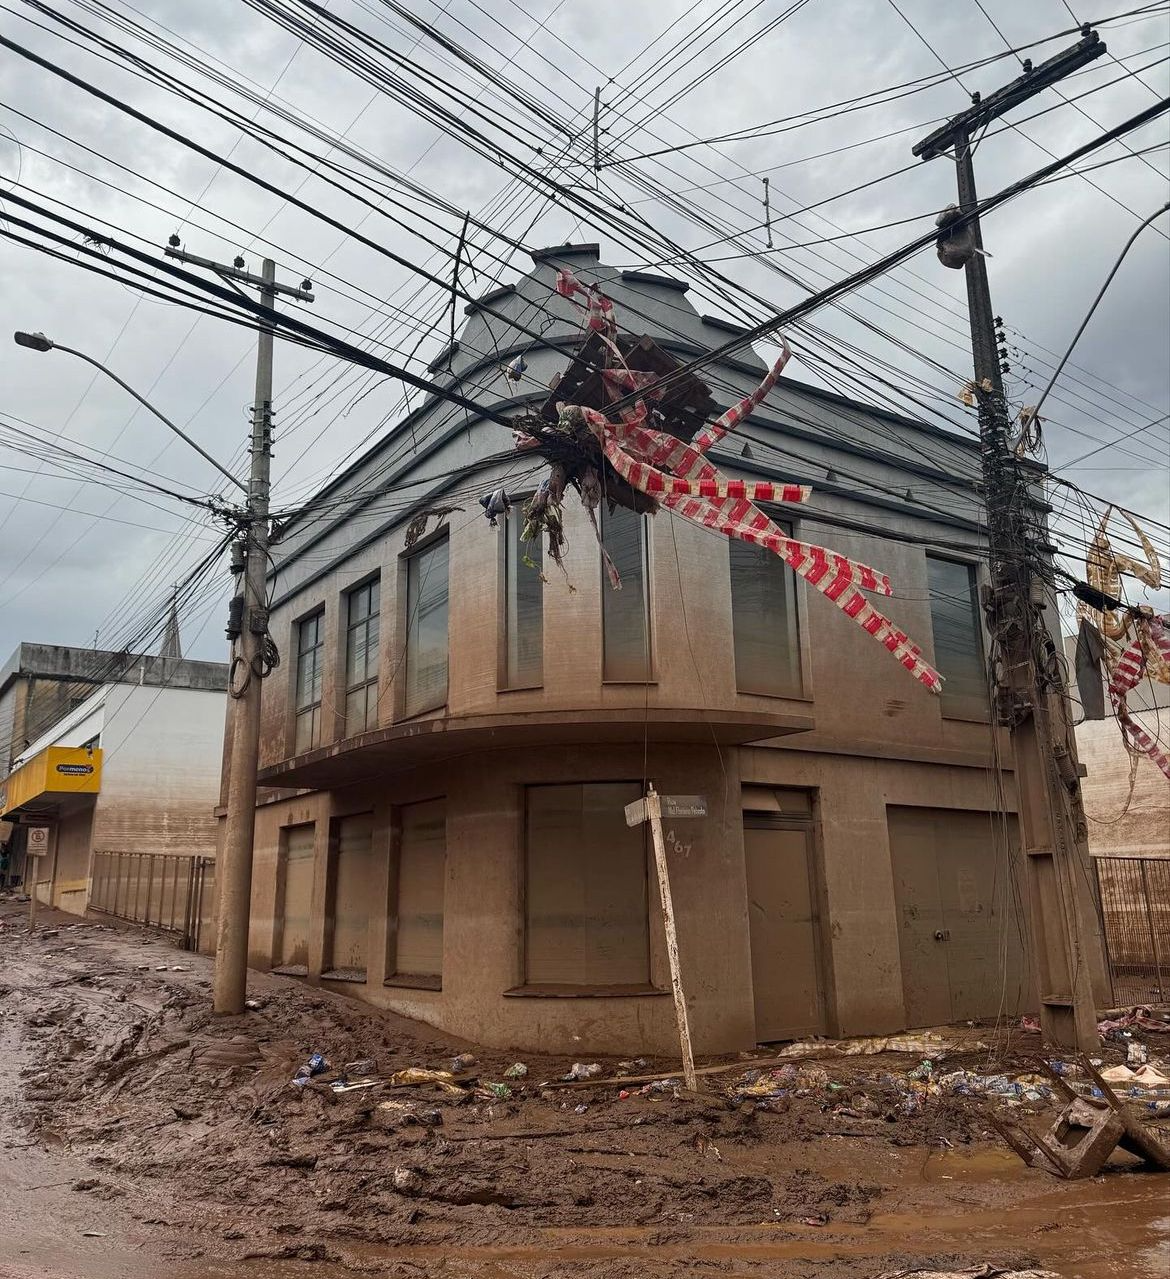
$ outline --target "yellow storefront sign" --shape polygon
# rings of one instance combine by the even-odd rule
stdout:
[[[35,799],[74,794],[96,794],[100,792],[102,760],[102,751],[98,749],[51,746],[42,751],[13,772],[8,778],[0,798],[0,818]]]

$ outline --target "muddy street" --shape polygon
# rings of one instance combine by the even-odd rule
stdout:
[[[1038,1130],[1051,1121],[1052,1100],[1027,1072],[1037,1050],[1025,1034],[964,1027],[925,1070],[922,1052],[820,1053],[780,1064],[764,1049],[752,1060],[707,1063],[696,1097],[681,1093],[665,1061],[597,1061],[601,1073],[571,1082],[572,1059],[498,1054],[286,977],[252,975],[252,1007],[242,1018],[211,1018],[209,961],[148,935],[47,912],[30,938],[20,906],[0,905],[0,1117],[5,1157],[0,1175],[0,1274],[18,1279],[187,1279],[437,1275],[473,1279],[654,1277],[686,1273],[790,1279],[970,1267],[1042,1268],[1064,1277],[1158,1279],[1170,1272],[1170,1182],[1118,1154],[1099,1177],[1071,1183],[1023,1166],[985,1119],[992,1099],[961,1094],[955,1081],[988,1076],[1023,1079],[1013,1113]],[[292,1083],[317,1052],[330,1066]],[[1107,1064],[1125,1060],[1116,1045],[1101,1051]]]

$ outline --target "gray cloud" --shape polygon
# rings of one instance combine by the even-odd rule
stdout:
[[[765,4],[719,41],[702,40],[676,64],[663,61],[714,3],[689,12],[689,0],[579,5],[542,0],[536,16],[509,0],[480,9],[464,0],[412,7],[551,105],[581,130],[560,177],[592,187],[588,126],[594,85],[602,84],[608,140],[648,115],[627,146],[644,151],[786,117],[940,69],[885,0],[809,5],[662,115],[653,109],[780,10]],[[431,288],[415,301],[418,279],[337,231],[7,54],[0,55],[0,98],[65,138],[0,110],[0,122],[23,141],[22,183],[157,247],[196,205],[181,232],[190,251],[222,259],[245,247],[253,264],[262,248],[221,219],[267,235],[286,274],[313,274],[320,315],[367,333],[392,317],[379,336],[392,349],[409,350],[416,337],[393,307],[429,319],[442,312],[442,292]],[[817,287],[917,234],[953,195],[953,167],[942,158],[803,215],[802,207],[910,164],[915,131],[815,161],[803,157],[945,116],[966,105],[964,90],[950,79],[924,93],[787,133],[605,170],[603,188],[688,248],[714,238],[632,184],[639,171],[693,203],[746,229],[762,220],[762,174],[771,177],[776,262]],[[74,480],[6,468],[0,476],[2,652],[23,638],[86,643],[105,619],[110,643],[128,614],[157,599],[207,545],[182,541],[184,514]],[[149,301],[70,266],[0,241],[5,327],[41,329],[108,362],[225,462],[242,467],[253,341],[246,331]],[[1025,338],[1009,387],[1019,403],[1033,401],[1092,298],[1136,221],[1081,179],[1070,178],[1029,194],[986,219],[995,307]],[[1077,366],[1052,399],[1047,448],[1054,467],[1165,411],[1170,394],[1166,354],[1170,317],[1166,241],[1151,228],[1133,249],[1074,357]],[[114,387],[75,361],[0,345],[0,408],[41,427],[214,491],[216,474]],[[234,0],[138,0],[142,11],[212,58],[247,72],[255,86],[338,131],[349,128],[374,91]],[[396,409],[402,391],[283,344],[277,354],[277,501],[302,496]],[[816,322],[940,388],[939,410],[962,415],[955,391],[969,373],[963,280],[926,253],[850,303],[949,371],[915,361],[833,310]],[[463,208],[481,208],[507,183],[501,172],[396,103],[377,97],[348,133],[350,140]],[[1037,143],[1061,154],[1168,91],[1166,64],[1083,100],[1098,125],[1065,107],[1013,130],[985,139],[977,154],[980,188],[986,195],[1047,160]],[[7,14],[4,32],[221,153],[239,136],[221,121]],[[1170,432],[1164,424],[1100,454],[1070,476],[1088,489],[1170,523],[1166,465]],[[460,219],[434,214],[442,227],[424,229],[449,256],[313,177],[300,196],[403,256],[447,274]],[[899,4],[952,66],[1000,52],[1000,39],[974,5]],[[598,237],[608,260],[632,265],[645,257],[568,208],[526,199],[514,189],[506,214],[532,244]],[[338,0],[330,6],[455,85],[480,91],[473,75],[447,64],[391,11]],[[1096,172],[1092,179],[1144,216],[1166,198],[1166,179],[1136,159]],[[1058,0],[1013,6],[998,0],[986,5],[1012,42],[1025,42],[1072,25]],[[748,255],[718,268],[777,307],[802,293]],[[246,140],[231,155],[289,193],[302,183],[305,171]],[[1123,58],[1168,40],[1165,17],[1103,31],[1112,52]],[[218,602],[210,598],[194,621],[199,656],[221,653]],[[1010,58],[962,76],[965,89],[989,92],[1019,70]],[[33,146],[164,206],[161,213],[32,153]],[[919,221],[804,250],[783,247],[914,216]],[[1105,60],[1063,86],[1069,96],[1123,74]],[[75,147],[75,140],[179,192],[173,198]],[[482,287],[499,271],[481,235],[472,257]],[[1132,137],[1133,147],[1166,141],[1165,120]],[[81,510],[168,530],[159,534],[77,514]],[[13,146],[0,140],[0,175],[15,178]],[[30,469],[38,464],[4,449],[0,467]],[[1013,119],[1057,103],[1049,92]],[[700,254],[710,260],[736,252],[722,245]],[[26,494],[72,511],[16,501]],[[441,345],[444,323],[422,355]],[[481,93],[485,110],[506,109]],[[1164,151],[1150,159],[1165,174]]]

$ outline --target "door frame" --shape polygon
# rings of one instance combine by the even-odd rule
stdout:
[[[818,791],[798,787],[786,787],[781,784],[751,783],[752,787],[763,786],[778,790],[802,790],[810,797],[810,812],[806,815],[748,808],[741,808],[742,829],[800,831],[807,835],[807,864],[810,900],[815,903],[816,917],[813,923],[813,949],[818,979],[818,991],[821,1020],[826,1035],[838,1034],[834,991],[831,949],[826,943],[827,897],[822,870],[822,850]],[[745,848],[744,873],[745,897],[747,888],[747,857]],[[748,920],[749,957],[751,940],[749,913]],[[753,1026],[755,1012],[754,983],[753,985]]]

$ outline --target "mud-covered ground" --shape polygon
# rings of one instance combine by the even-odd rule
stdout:
[[[518,1055],[484,1050],[286,977],[252,974],[248,992],[257,1006],[238,1019],[210,1016],[210,961],[175,949],[158,937],[42,911],[39,932],[28,936],[23,906],[0,901],[0,1275],[23,1279],[209,1279],[227,1277],[338,1279],[353,1274],[491,1279],[653,1279],[683,1273],[794,1279],[798,1276],[876,1276],[905,1269],[1035,1265],[1065,1276],[1163,1279],[1170,1271],[1170,1178],[1136,1170],[1124,1155],[1097,1179],[1069,1184],[1023,1166],[990,1130],[983,1101],[915,1088],[908,1077],[923,1055],[822,1056],[793,1063],[779,1098],[752,1095],[749,1071],[772,1059],[767,1051],[702,1077],[697,1097],[620,1078],[618,1061],[601,1059],[601,1078],[563,1087],[571,1058],[523,1056],[526,1077],[506,1078]],[[1037,1036],[966,1027],[933,1072],[1027,1073],[1035,1059]],[[385,1083],[394,1072],[413,1067],[448,1070],[461,1053],[476,1058],[461,1068],[457,1092]],[[328,1085],[345,1062],[374,1060],[379,1086],[337,1094]],[[300,1089],[289,1081],[315,1050],[335,1067]],[[626,1065],[625,1074],[667,1078],[671,1062]],[[1038,1129],[1052,1118],[1041,1101],[1028,1121]]]

